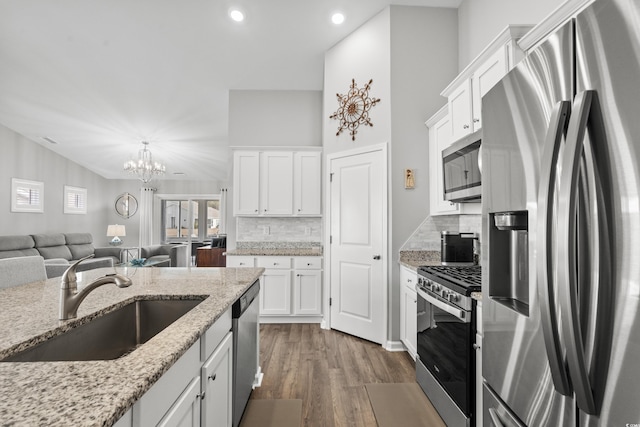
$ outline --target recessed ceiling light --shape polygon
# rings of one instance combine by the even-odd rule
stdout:
[[[332,15],[331,20],[335,25],[339,25],[343,23],[345,19],[345,17],[342,13],[338,12],[337,12]]]
[[[229,15],[232,20],[236,22],[242,22],[244,19],[244,13],[238,9],[232,9],[229,11]]]

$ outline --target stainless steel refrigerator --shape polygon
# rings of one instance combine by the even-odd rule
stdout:
[[[636,0],[598,0],[574,19],[552,34],[483,98],[482,182],[483,240],[483,420],[486,426],[624,426],[640,424],[640,2]]]

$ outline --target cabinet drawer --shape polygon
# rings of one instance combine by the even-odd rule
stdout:
[[[400,279],[401,285],[405,286],[411,290],[415,292],[415,286],[417,282],[417,273],[404,266],[400,267]]]
[[[322,257],[294,257],[294,269],[322,269]]]
[[[256,257],[256,267],[262,267],[266,269],[291,269],[291,257],[266,256],[268,257]]]
[[[218,318],[201,337],[201,361],[206,361],[220,343],[229,332],[231,329],[232,323],[231,308],[230,308]]]
[[[226,267],[254,267],[254,257],[250,256],[236,256],[228,255],[226,261]]]

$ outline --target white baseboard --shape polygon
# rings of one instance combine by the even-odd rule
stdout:
[[[260,316],[259,320],[260,324],[265,324],[288,323],[322,323],[322,318],[318,316],[310,316],[306,317],[294,316]]]
[[[405,347],[401,341],[387,341],[384,346],[385,350],[393,352],[407,351]]]
[[[252,386],[252,389],[254,389],[261,386],[264,374],[263,373],[260,366],[258,366],[258,368],[257,372],[255,376],[254,382]]]

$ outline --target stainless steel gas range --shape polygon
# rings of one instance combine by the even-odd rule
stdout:
[[[444,421],[451,426],[470,426],[475,424],[475,353],[473,347],[476,329],[476,302],[470,294],[481,290],[481,267],[428,266],[418,268],[418,283],[416,287],[418,300],[417,337],[418,355],[416,365],[416,373],[417,381]]]

